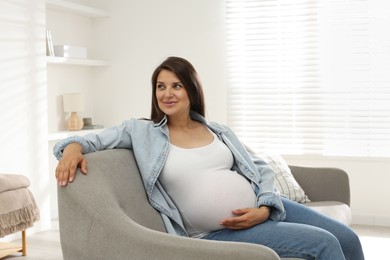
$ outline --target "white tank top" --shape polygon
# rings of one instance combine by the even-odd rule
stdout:
[[[165,165],[159,178],[161,183],[180,211],[188,233],[193,237],[198,237],[205,233],[223,228],[223,226],[219,224],[222,219],[234,216],[232,210],[251,207],[255,207],[256,203],[256,198],[249,181],[247,179],[236,172],[231,170],[233,163],[233,156],[228,148],[213,133],[214,139],[212,143],[203,147],[191,149],[180,148],[171,144],[170,151]]]

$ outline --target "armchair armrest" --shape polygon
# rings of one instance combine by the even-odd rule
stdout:
[[[308,196],[313,202],[322,201],[337,201],[342,202],[350,206],[350,187],[348,174],[344,170],[336,168],[328,168],[295,166],[289,165],[289,166],[294,177],[303,189]]]

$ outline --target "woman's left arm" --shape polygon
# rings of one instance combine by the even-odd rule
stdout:
[[[257,196],[257,208],[251,208],[237,209],[232,212],[235,216],[233,217],[221,220],[220,224],[226,228],[233,229],[245,229],[262,223],[270,219],[277,221],[282,221],[285,217],[285,211],[279,195],[275,192],[274,185],[274,173],[270,167],[262,160],[250,152],[248,152],[252,158],[253,161],[256,166],[259,175],[255,177],[258,181],[259,193]]]
[[[285,217],[285,211],[281,199],[274,186],[275,174],[269,165],[261,158],[257,157],[255,153],[243,145],[236,135],[229,127],[216,124],[219,129],[223,129],[220,134],[225,144],[228,146],[235,157],[238,169],[248,178],[250,178],[253,183],[257,198],[256,205],[258,209],[262,206],[266,206],[270,208],[269,218],[276,221],[282,221]]]
[[[279,195],[275,192],[274,185],[274,173],[270,167],[264,161],[259,158],[252,152],[248,150],[248,152],[256,166],[258,176],[255,176],[259,188],[259,192],[257,195],[257,208],[251,208],[237,209],[232,212],[235,216],[233,217],[221,220],[220,224],[226,228],[233,229],[245,229],[262,223],[270,219],[277,221],[282,221],[285,217],[285,211]]]

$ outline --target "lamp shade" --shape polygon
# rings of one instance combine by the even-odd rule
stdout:
[[[81,111],[84,109],[83,98],[81,93],[70,93],[68,94],[64,94],[62,95],[63,99],[63,108],[64,112],[74,112]]]

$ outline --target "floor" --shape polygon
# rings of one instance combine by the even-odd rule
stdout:
[[[362,244],[366,260],[390,260],[390,227],[367,226],[359,225],[353,225],[352,227],[359,236]]]
[[[59,260],[63,259],[62,256],[60,244],[58,222],[54,222],[51,230],[35,234],[27,237],[28,248],[27,249],[27,256],[20,258],[21,254],[15,254],[4,258],[1,260],[15,260],[19,259],[26,260]],[[361,240],[365,254],[366,260],[386,260],[390,259],[390,249],[388,248],[390,245],[390,227],[365,226],[361,225],[353,225],[352,227],[358,234]],[[20,241],[13,241],[13,243],[20,243]]]

